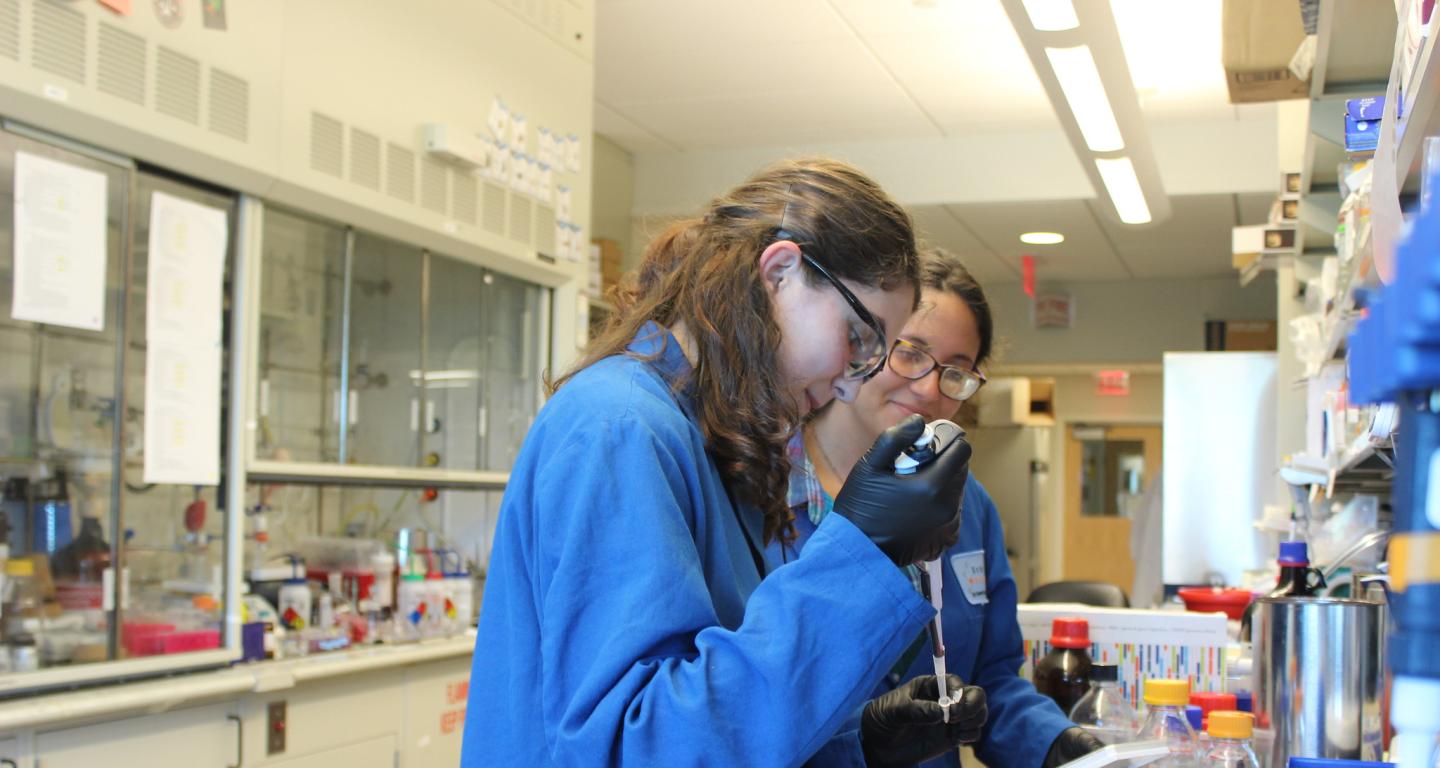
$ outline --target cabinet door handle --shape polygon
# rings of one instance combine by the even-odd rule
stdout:
[[[235,763],[227,768],[242,768],[244,763],[243,756],[243,721],[241,717],[233,714],[227,716],[227,720],[234,722],[236,729],[236,738]]]

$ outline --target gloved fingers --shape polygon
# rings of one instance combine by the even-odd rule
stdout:
[[[925,423],[923,417],[917,414],[912,414],[898,424],[884,431],[871,446],[862,459],[862,463],[875,470],[892,471],[895,459],[899,457],[903,450],[911,445],[924,433]]]
[[[928,538],[919,544],[921,548],[914,562],[918,563],[936,559],[957,542],[959,538],[960,528],[960,520],[958,512],[947,522],[936,527]]]
[[[978,729],[988,721],[988,706],[984,690],[978,686],[965,686],[956,698],[957,702],[951,706],[950,721],[966,728]]]
[[[960,744],[971,744],[976,742],[980,739],[981,731],[978,727],[973,729],[959,731],[955,736],[955,741]]]
[[[935,471],[939,471],[949,474],[960,472],[968,472],[967,466],[973,452],[971,445],[962,437],[954,440],[941,449],[934,461]]]

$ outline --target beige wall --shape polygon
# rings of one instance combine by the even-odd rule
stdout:
[[[1276,292],[1274,276],[1266,275],[1242,288],[1233,276],[1206,278],[1077,283],[1053,287],[1071,293],[1075,303],[1075,323],[1070,329],[1034,329],[1030,313],[1031,301],[1017,282],[985,285],[995,315],[998,344],[997,362],[1001,365],[1070,363],[1147,362],[1159,364],[1165,351],[1200,351],[1204,349],[1204,323],[1208,320],[1236,320],[1275,319],[1276,313]]]
[[[591,217],[593,237],[613,240],[619,242],[626,257],[624,266],[627,270],[634,265],[633,254],[636,250],[633,244],[632,210],[634,193],[634,167],[632,155],[616,143],[596,133],[594,139],[592,204]]]

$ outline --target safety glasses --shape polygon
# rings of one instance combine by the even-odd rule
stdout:
[[[980,373],[955,366],[940,364],[929,351],[902,338],[897,340],[890,348],[888,359],[891,370],[901,377],[912,380],[920,380],[938,367],[940,371],[939,391],[948,398],[958,401],[963,401],[974,395],[982,387],[987,379]]]
[[[878,373],[884,366],[887,342],[883,328],[873,315],[843,283],[812,257],[797,243],[804,263],[813,269],[833,286],[853,311],[853,316],[848,323],[849,356],[844,374],[846,378],[868,380]],[[797,242],[792,234],[782,229],[776,232],[776,239]]]

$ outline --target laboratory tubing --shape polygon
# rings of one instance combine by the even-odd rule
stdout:
[[[1145,680],[1143,690],[1143,699],[1148,711],[1137,735],[1137,741],[1164,740],[1170,745],[1170,755],[1153,764],[1157,768],[1190,768],[1194,767],[1197,739],[1185,713],[1190,690],[1189,682],[1184,680],[1153,678]]]
[[[1202,768],[1259,768],[1259,761],[1250,743],[1253,733],[1253,714],[1232,711],[1216,711],[1209,716],[1208,736],[1211,742],[1201,762]]]
[[[1139,725],[1138,715],[1119,687],[1119,666],[1107,664],[1093,664],[1089,674],[1090,689],[1068,713],[1071,721],[1082,727],[1107,745],[1126,743],[1133,740]]]
[[[1089,676],[1093,665],[1088,652],[1091,644],[1088,635],[1088,620],[1077,617],[1060,617],[1053,620],[1050,642],[1052,649],[1035,666],[1034,683],[1037,691],[1053,699],[1063,712],[1070,712],[1090,688]]]

